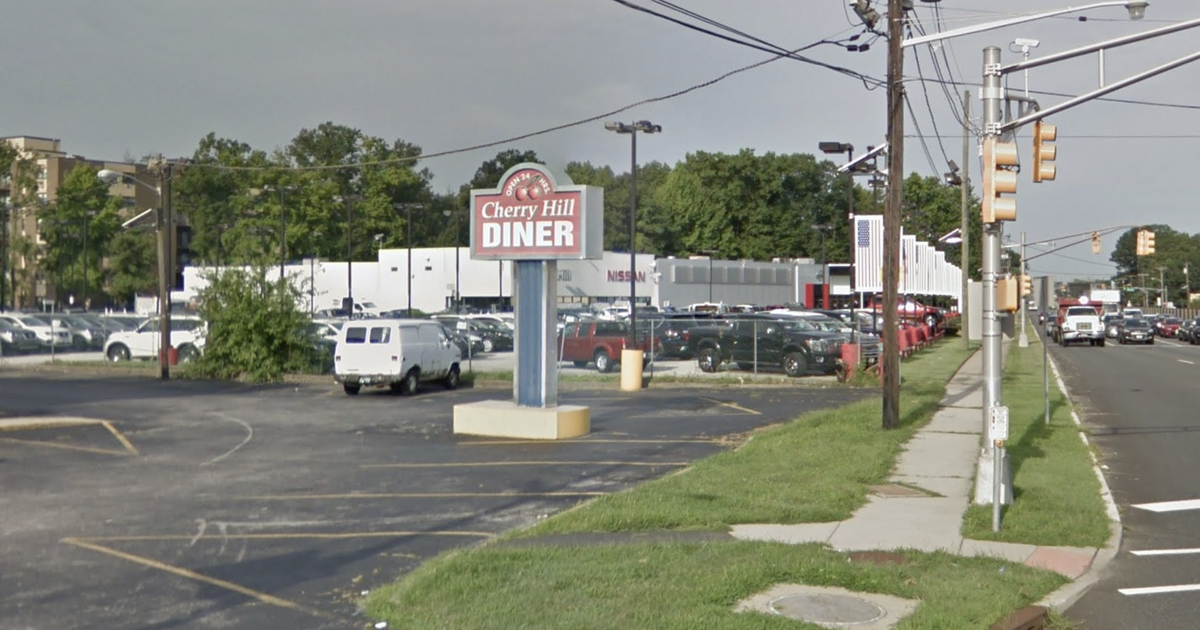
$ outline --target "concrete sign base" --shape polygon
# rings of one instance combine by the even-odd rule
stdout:
[[[588,434],[590,430],[590,412],[589,407],[570,405],[542,408],[520,406],[514,401],[491,400],[455,405],[454,410],[453,433],[459,434],[526,439],[556,440],[577,437]]]

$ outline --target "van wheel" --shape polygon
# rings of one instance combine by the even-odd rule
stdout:
[[[788,377],[797,377],[804,376],[807,372],[807,359],[803,353],[799,351],[795,351],[786,355],[783,361],[783,368]]]
[[[411,395],[417,392],[419,385],[419,370],[414,368],[405,375],[401,385],[401,393]]]
[[[697,360],[698,366],[703,372],[710,373],[716,372],[718,366],[720,361],[715,348],[703,348],[699,351]]]
[[[460,368],[457,366],[452,366],[449,372],[443,381],[444,386],[446,389],[453,390],[458,388],[460,380]]]
[[[597,371],[601,373],[608,373],[611,369],[611,359],[608,354],[604,349],[596,350],[594,357],[594,361]]]
[[[199,352],[195,346],[188,344],[179,349],[178,357],[179,363],[188,363],[194,361],[199,356]]]
[[[356,384],[343,384],[343,389],[346,395],[353,396],[358,395],[360,391],[360,386]]]

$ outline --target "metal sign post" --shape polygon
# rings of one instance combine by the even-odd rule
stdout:
[[[995,455],[993,459],[993,515],[992,524],[994,533],[1000,531],[1001,519],[1001,509],[1004,502],[1004,465],[1006,454],[1003,443],[1008,439],[1009,431],[1009,408],[1002,406],[993,406],[988,410],[990,419],[988,436],[994,447]]]

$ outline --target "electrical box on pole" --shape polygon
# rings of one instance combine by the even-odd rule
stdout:
[[[989,224],[1001,221],[1011,221],[1016,219],[1016,199],[1009,197],[1002,197],[1001,194],[1015,194],[1017,190],[1017,174],[1009,168],[1018,165],[1018,154],[1016,144],[1000,142],[994,137],[988,137],[984,140],[983,151],[983,193],[981,202],[982,218],[983,223]]]
[[[1057,155],[1057,148],[1053,143],[1056,139],[1057,133],[1055,125],[1046,124],[1040,120],[1035,123],[1033,130],[1033,167],[1032,178],[1035,183],[1054,180],[1056,175],[1056,167],[1053,163]]]

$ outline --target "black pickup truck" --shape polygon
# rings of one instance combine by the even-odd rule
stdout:
[[[815,324],[802,318],[765,314],[761,315],[746,315],[714,322],[713,326],[698,326],[691,330],[689,340],[701,371],[716,372],[724,362],[732,362],[742,369],[780,368],[790,377],[802,376],[814,371],[829,373],[836,371],[846,337],[838,332],[825,331]]]

